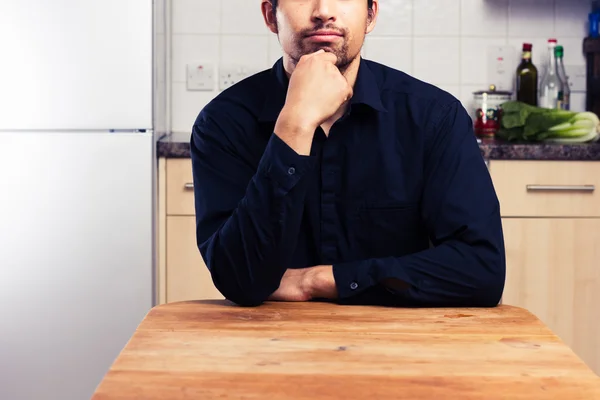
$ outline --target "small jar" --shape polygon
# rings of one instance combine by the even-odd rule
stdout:
[[[501,118],[502,117],[500,105],[505,102],[510,101],[512,97],[512,92],[504,91],[497,91],[495,85],[491,85],[488,90],[474,92],[475,110],[474,132],[477,137],[482,138],[494,138],[500,128]]]

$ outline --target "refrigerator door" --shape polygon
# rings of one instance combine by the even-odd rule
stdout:
[[[153,185],[152,132],[137,134],[21,132],[17,133],[0,133],[0,362],[0,399],[21,400],[78,400],[90,398],[110,366],[153,304]]]
[[[25,130],[152,129],[152,35],[153,21],[152,0],[0,0],[0,47],[3,57],[0,63],[0,130]]]

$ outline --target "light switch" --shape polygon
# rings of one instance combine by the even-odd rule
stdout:
[[[215,89],[215,78],[214,63],[195,62],[193,63],[187,64],[187,90],[192,91],[211,91]]]

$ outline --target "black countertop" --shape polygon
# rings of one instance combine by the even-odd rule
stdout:
[[[600,161],[600,142],[589,144],[566,145],[548,144],[519,144],[509,143],[492,140],[484,140],[480,145],[482,156],[487,159],[494,160],[555,160],[578,161]],[[191,134],[173,133],[162,138],[158,141],[157,153],[158,157],[171,158],[190,158],[190,150],[189,141]]]

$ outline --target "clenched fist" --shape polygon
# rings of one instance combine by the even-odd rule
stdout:
[[[305,120],[316,128],[336,113],[343,104],[353,96],[352,88],[336,66],[337,56],[331,53],[320,50],[318,52],[303,56],[297,65],[290,79],[285,107],[301,115]]]
[[[314,53],[302,56],[290,78],[285,105],[280,114],[274,131],[294,149],[301,154],[309,154],[311,144],[315,129],[337,112],[343,104],[351,98],[353,94],[352,88],[336,66],[337,58],[334,54],[320,50]]]

